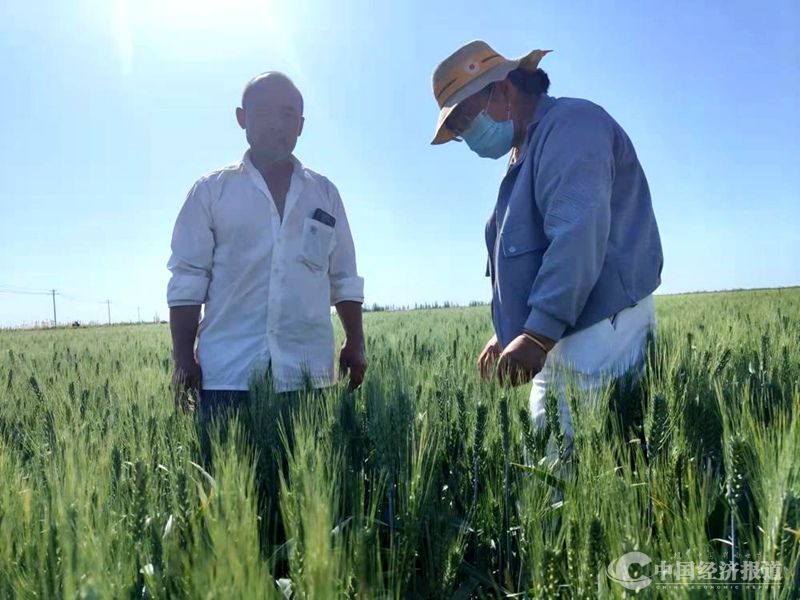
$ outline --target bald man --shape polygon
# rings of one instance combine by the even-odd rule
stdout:
[[[335,380],[333,337],[330,306],[335,306],[346,336],[339,355],[339,371],[349,374],[350,389],[360,386],[366,369],[362,323],[363,279],[358,275],[353,241],[339,191],[328,179],[304,167],[292,153],[304,127],[303,98],[291,80],[281,73],[267,72],[248,82],[235,118],[245,131],[249,148],[240,162],[202,176],[192,187],[175,224],[168,267],[172,274],[167,291],[173,347],[174,369],[173,383],[177,391],[199,391],[200,418],[207,420],[220,409],[234,407],[246,401],[251,379],[270,371],[275,391],[284,392],[301,389],[308,381],[315,389],[331,385]]]

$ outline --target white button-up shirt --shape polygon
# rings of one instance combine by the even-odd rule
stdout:
[[[241,162],[211,173],[198,180],[189,193],[174,227],[168,268],[172,273],[166,293],[169,307],[205,304],[198,334],[197,357],[203,372],[203,389],[248,390],[251,376],[264,373],[270,365],[276,392],[300,389],[307,376],[316,388],[335,382],[333,331],[330,306],[343,301],[363,302],[363,280],[357,273],[354,246],[345,212],[338,190],[328,179],[306,168],[295,159],[282,222],[267,185],[246,152]],[[320,208],[336,219],[333,228],[311,217]]]

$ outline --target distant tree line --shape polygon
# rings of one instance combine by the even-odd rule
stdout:
[[[447,308],[458,308],[471,307],[488,306],[489,303],[485,301],[474,300],[465,305],[450,301],[427,303],[416,303],[412,306],[408,305],[382,305],[375,303],[369,305],[365,304],[363,308],[364,312],[388,312],[416,310],[427,310]]]

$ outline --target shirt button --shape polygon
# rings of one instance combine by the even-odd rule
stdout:
[[[509,252],[511,253],[515,253],[516,251],[516,247],[514,246],[510,246],[509,248]]]

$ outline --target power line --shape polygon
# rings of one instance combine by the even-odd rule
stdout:
[[[106,300],[102,300],[92,299],[84,297],[76,296],[69,294],[60,294],[64,299],[88,304],[106,304]]]
[[[54,289],[20,288],[19,287],[7,286],[0,284],[0,293],[16,295],[45,295],[52,296]],[[56,294],[66,300],[91,304],[100,304],[104,305],[113,300],[105,299],[104,300],[55,291]],[[140,310],[142,305],[136,305],[114,302],[116,306],[130,310]]]
[[[0,291],[9,293],[32,294],[49,294],[51,290],[47,289],[33,288],[24,287],[7,285],[8,284],[0,284]]]
[[[56,295],[67,301],[98,305],[105,304],[107,309],[107,316],[108,324],[112,325],[111,316],[111,299],[102,300],[62,293],[53,288],[49,289],[29,288],[4,284],[0,284],[0,294],[23,296],[42,296],[46,295],[52,297],[53,317],[53,324],[57,326],[57,317],[58,313],[57,308]],[[141,322],[141,305],[132,305],[114,302],[115,306],[126,311],[131,311],[136,310],[136,317],[138,322]]]
[[[50,295],[52,291],[28,291],[18,290],[0,289],[0,293],[10,294],[17,295]]]

